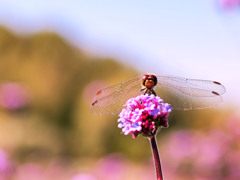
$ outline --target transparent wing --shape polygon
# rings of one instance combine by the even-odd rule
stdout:
[[[224,93],[226,91],[224,86],[219,83],[215,81],[204,80],[190,79],[172,76],[157,76],[158,80],[158,83],[155,89],[156,94],[159,96],[166,102],[170,104],[174,109],[181,110],[199,109],[202,108],[212,107],[222,102],[222,99],[220,95]]]
[[[134,97],[143,93],[143,92],[140,91],[142,87],[141,82],[142,75],[140,75],[120,84],[115,85],[101,90],[97,93],[94,99],[91,107],[91,111],[93,114],[100,115],[115,114],[119,113],[122,109],[124,104],[126,103],[129,98]]]

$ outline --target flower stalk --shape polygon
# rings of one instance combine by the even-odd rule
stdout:
[[[163,127],[168,127],[168,122],[167,118],[172,109],[168,103],[164,103],[161,98],[152,94],[144,94],[146,95],[141,95],[134,98],[129,99],[125,105],[124,104],[125,108],[120,112],[118,121],[119,123],[117,127],[122,128],[122,132],[126,135],[131,134],[134,139],[140,134],[141,134],[149,139],[151,145],[154,163],[155,164],[157,180],[163,180],[162,170],[156,141],[155,136],[158,130]]]
[[[160,158],[157,145],[155,136],[151,136],[153,137],[149,137],[150,142],[153,156],[153,159],[155,167],[157,180],[163,180],[163,177],[161,165]]]

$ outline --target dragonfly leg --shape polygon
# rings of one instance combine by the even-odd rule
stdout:
[[[145,89],[144,96],[146,94],[151,95],[152,94],[156,96],[156,94],[154,90],[153,89],[149,89],[145,88],[140,90],[140,91],[144,91]]]
[[[148,89],[144,88],[140,90],[141,92],[144,91],[143,95],[144,93],[144,96],[147,92],[147,90]]]
[[[144,91],[145,89],[144,95],[147,94],[149,94],[148,88],[147,90],[145,87]]]
[[[153,89],[151,89],[151,93],[156,96],[157,96],[157,95]]]

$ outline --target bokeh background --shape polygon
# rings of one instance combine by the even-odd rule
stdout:
[[[122,180],[146,180],[156,178],[148,139],[141,137],[135,139],[121,134],[121,130],[117,126],[117,116],[95,116],[90,113],[90,106],[93,96],[99,89],[125,81],[136,75],[148,72],[219,81],[226,86],[227,91],[223,96],[223,104],[218,107],[210,109],[186,111],[173,111],[169,118],[170,127],[161,130],[157,136],[164,176],[168,180],[240,180],[240,83],[239,79],[240,57],[240,0],[201,0],[195,1],[185,0],[179,1],[155,0],[151,1],[131,0],[114,1],[106,0],[71,1],[21,0],[0,0],[0,180]]]

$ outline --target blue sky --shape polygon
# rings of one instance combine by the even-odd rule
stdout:
[[[154,0],[150,1],[136,0],[123,0],[119,1],[105,0],[71,0],[67,1],[55,0],[0,0],[0,24],[4,24],[21,33],[35,32],[45,29],[57,31],[71,42],[78,46],[82,47],[87,51],[97,54],[116,57],[121,61],[135,67],[143,72],[152,72],[156,74],[168,74],[192,78],[207,79],[216,80],[221,82],[227,87],[226,102],[232,102],[239,105],[240,93],[239,69],[240,65],[240,9],[229,12],[223,10],[217,6],[217,0],[183,0],[179,1],[175,0]]]

